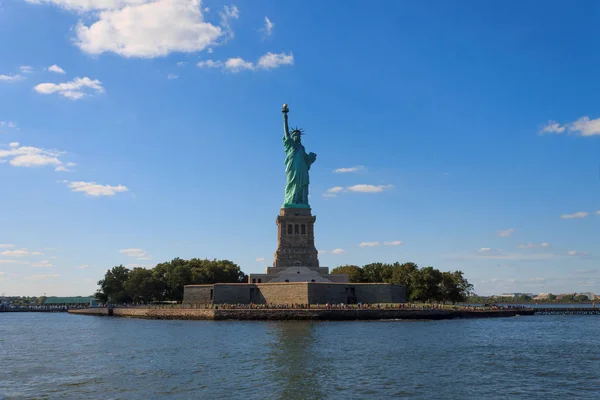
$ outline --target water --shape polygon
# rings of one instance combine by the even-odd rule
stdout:
[[[155,321],[47,313],[2,313],[0,317],[0,399],[284,399],[382,399],[395,398],[418,399],[600,399],[600,318],[595,316],[535,316],[493,319],[434,321],[303,322]]]

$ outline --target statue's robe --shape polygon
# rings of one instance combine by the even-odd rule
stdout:
[[[295,142],[292,138],[285,135],[283,139],[284,148],[286,153],[286,157],[285,161],[286,167],[286,182],[284,208],[309,208],[308,199],[309,175],[310,166],[317,159],[315,154],[307,155],[304,147],[301,143]]]

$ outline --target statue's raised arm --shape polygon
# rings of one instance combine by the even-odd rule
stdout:
[[[284,140],[287,139],[291,139],[289,131],[288,122],[288,115],[289,109],[287,105],[288,104],[284,104],[282,108],[282,112],[284,120]]]

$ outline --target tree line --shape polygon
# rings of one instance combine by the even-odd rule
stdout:
[[[160,301],[174,301],[181,302],[183,298],[184,285],[194,284],[239,283],[247,282],[247,275],[243,273],[238,265],[228,260],[191,259],[187,260],[177,258],[160,264],[151,269],[137,268],[130,269],[122,265],[116,266],[106,272],[104,278],[98,281],[99,289],[95,296],[100,303],[148,303]],[[464,277],[462,271],[442,272],[432,267],[419,268],[415,263],[396,263],[391,264],[373,263],[364,266],[346,265],[333,269],[332,274],[348,274],[351,283],[392,283],[405,285],[406,293],[408,301],[431,302],[461,302],[466,300],[473,287]]]
[[[351,283],[371,283],[384,282],[404,285],[406,290],[406,296],[409,301],[422,302],[449,302],[453,303],[464,302],[470,295],[473,287],[463,275],[462,271],[442,272],[430,266],[422,268],[411,262],[401,263],[396,262],[392,264],[380,263],[371,263],[361,267],[354,265],[346,265],[338,267],[332,270],[332,274],[348,274]]]
[[[122,265],[116,266],[106,272],[105,277],[98,282],[99,289],[95,296],[101,303],[149,303],[159,301],[175,301],[182,302],[184,285],[194,284],[239,283],[247,282],[247,276],[243,273],[238,265],[228,260],[212,260],[195,258],[188,260],[176,258],[168,262],[161,263],[150,269],[137,267],[132,269],[127,268]]]

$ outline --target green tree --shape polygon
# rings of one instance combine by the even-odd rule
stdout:
[[[439,301],[443,300],[441,291],[442,273],[438,270],[430,266],[422,269],[412,275],[412,290],[410,295],[410,299],[416,301]]]
[[[575,295],[573,294],[565,294],[560,296],[559,301],[563,303],[570,303],[574,301],[575,297]]]
[[[387,282],[391,277],[391,270],[389,267],[389,265],[378,262],[374,263],[368,264],[362,267],[363,275],[363,282],[374,283]]]
[[[443,272],[442,275],[442,288],[441,286],[443,300],[454,303],[463,302],[472,294],[473,287],[463,275],[462,271],[456,271],[452,272]]]
[[[131,301],[131,298],[125,290],[125,282],[127,281],[130,271],[122,265],[116,266],[106,272],[104,279],[97,282],[100,287],[99,291],[106,300],[110,300],[111,303],[125,303]]]
[[[532,297],[531,296],[524,294],[520,294],[515,300],[515,302],[520,303],[524,303],[532,301]]]
[[[164,292],[164,283],[154,276],[153,271],[145,268],[135,268],[130,271],[128,278],[124,286],[125,290],[134,302],[149,303],[155,300],[162,300],[162,296]]]
[[[585,302],[591,300],[585,295],[577,295],[574,297],[574,301],[579,302]]]
[[[193,284],[235,283],[247,282],[247,276],[241,270],[238,265],[228,260],[217,260],[197,259],[185,260],[177,258],[167,262],[159,264],[153,270],[154,275],[162,284],[162,299],[179,301],[183,300],[184,285]]]
[[[413,282],[415,278],[414,275],[418,273],[419,269],[417,265],[413,262],[409,262],[401,264],[397,262],[390,266],[391,272],[390,283],[399,284],[405,286],[406,297],[410,297],[412,289]]]
[[[339,266],[333,269],[331,273],[334,274],[347,274],[349,277],[349,282],[354,283],[359,283],[364,282],[363,277],[363,270],[359,266],[353,265],[342,265],[344,266]]]
[[[183,297],[184,285],[188,284],[197,283],[192,281],[192,272],[186,260],[177,258],[169,262],[158,264],[154,269],[154,273],[158,280],[162,282],[164,286],[163,296],[160,296],[166,300],[182,301]]]

